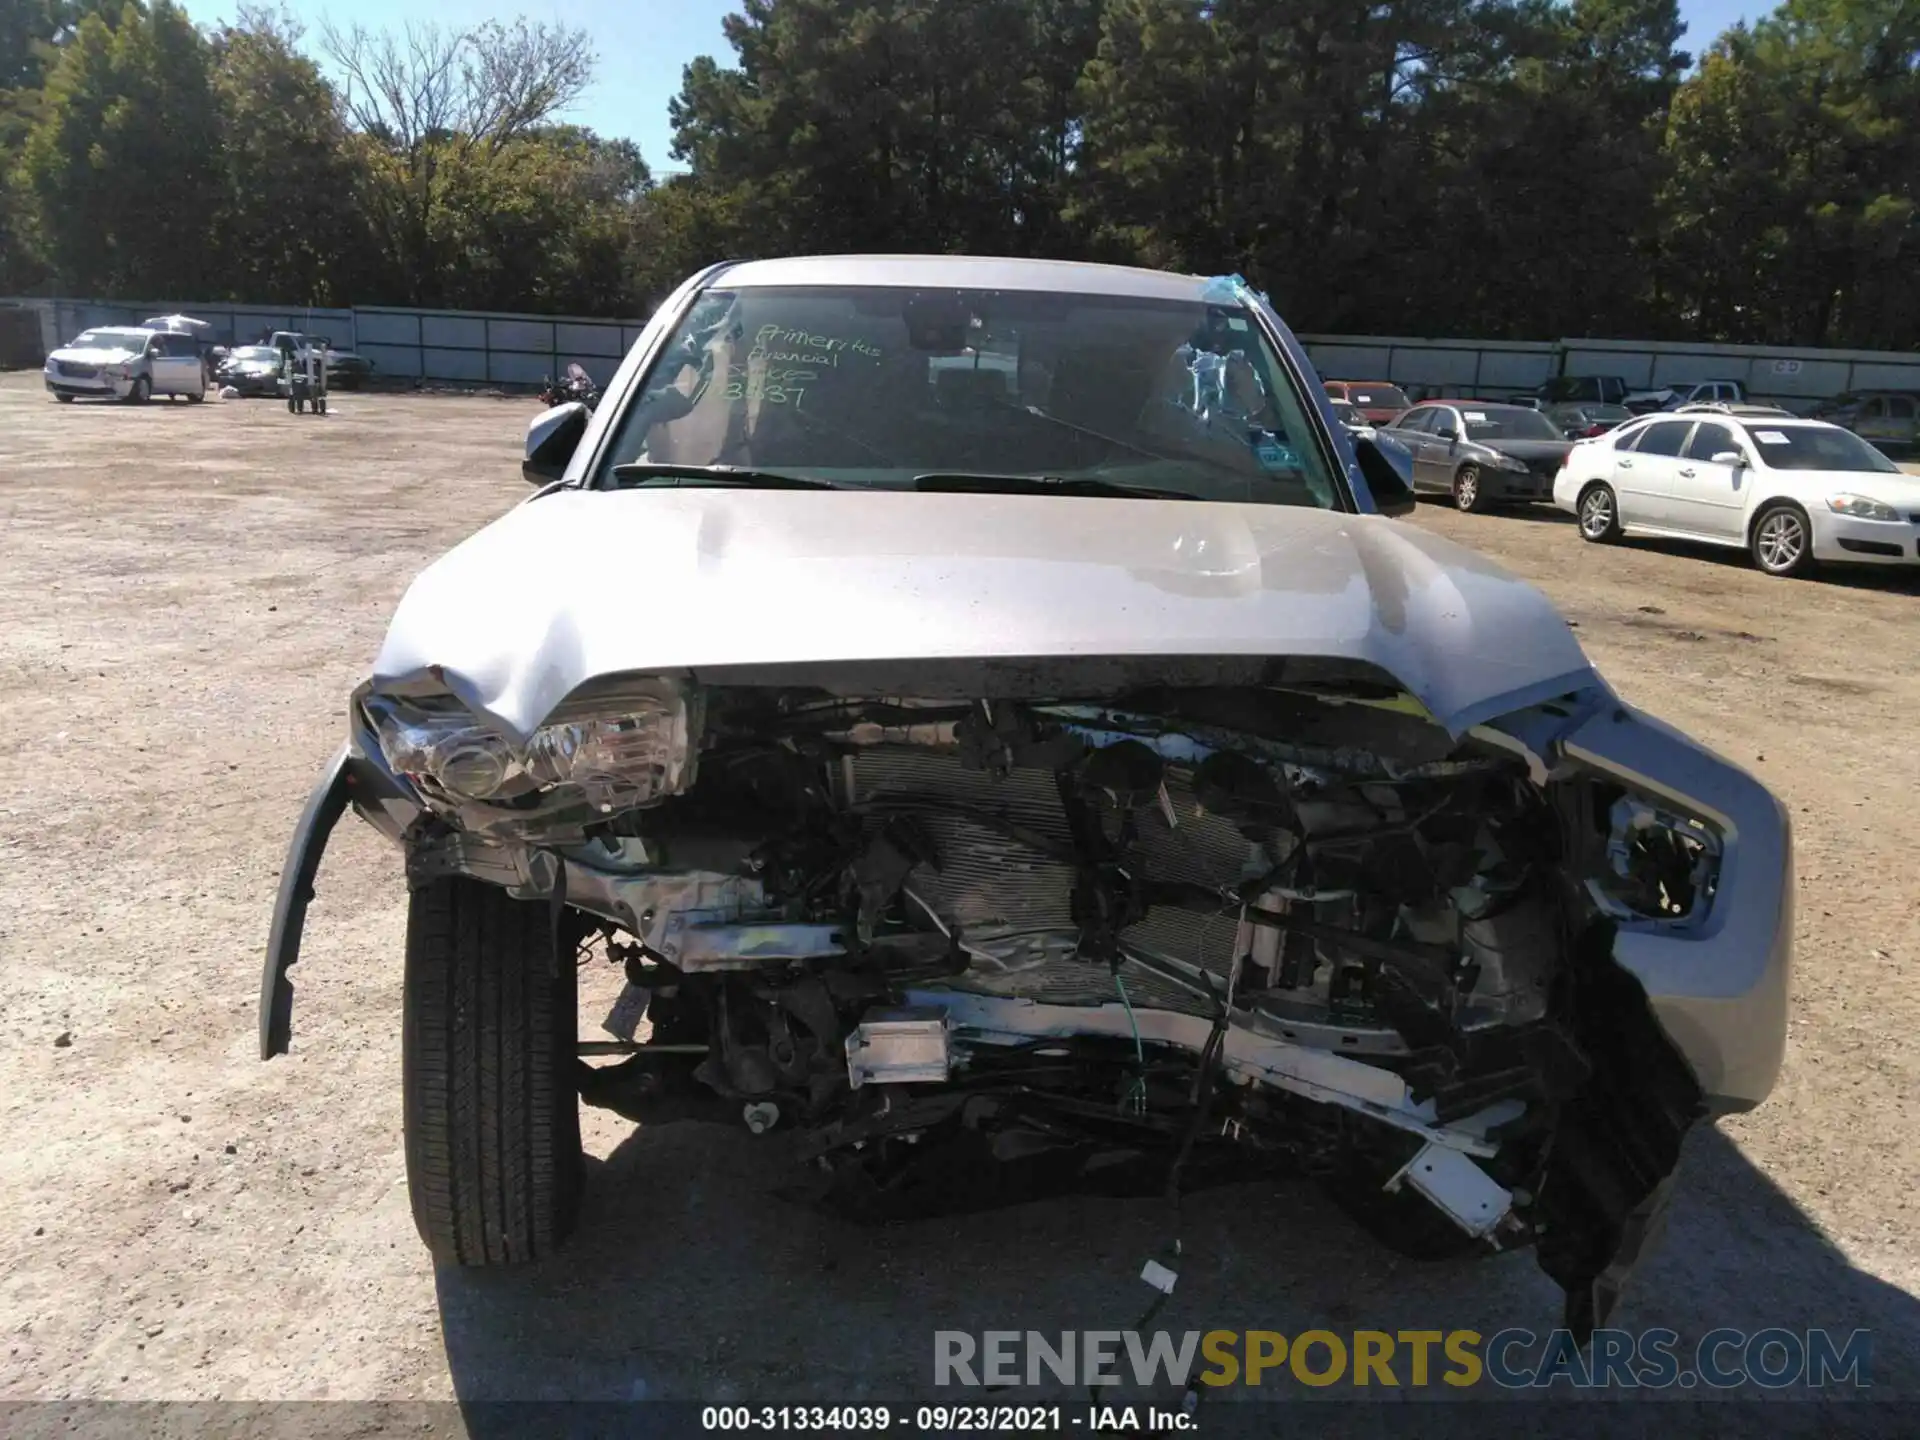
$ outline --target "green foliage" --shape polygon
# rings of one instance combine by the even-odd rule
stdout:
[[[718,259],[798,252],[920,250],[1086,257],[1251,277],[1302,330],[1483,336],[1638,335],[1900,347],[1920,342],[1920,8],[1910,0],[1796,0],[1711,42],[1693,67],[1674,0],[773,0],[747,0],[723,24],[731,55],[695,59],[668,105],[681,173],[657,185],[634,145],[558,121],[592,78],[594,59],[581,32],[523,21],[374,34],[325,28],[313,52],[289,15],[244,8],[236,22],[200,35],[171,0],[0,0],[0,286],[320,303],[389,302],[562,312],[641,313],[690,273]]]
[[[337,114],[332,91],[315,64],[296,50],[300,29],[292,20],[255,13],[211,35],[211,77],[220,119],[223,193],[213,239],[221,286],[240,295],[279,298],[290,304],[345,305],[380,275],[370,234],[358,207],[347,133]]]
[[[1662,203],[1671,225],[1674,290],[1700,332],[1743,340],[1909,347],[1920,337],[1920,296],[1913,279],[1920,252],[1920,10],[1908,0],[1789,0],[1768,19],[1724,35],[1675,100],[1666,136],[1673,169]]]
[[[40,242],[78,289],[91,294],[152,294],[178,287],[193,291],[209,277],[212,224],[221,198],[216,145],[218,131],[204,41],[171,0],[156,0],[144,14],[129,6],[112,28],[99,14],[86,17],[54,63],[20,163],[25,183],[37,203]]]

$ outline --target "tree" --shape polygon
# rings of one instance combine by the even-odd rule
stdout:
[[[707,197],[723,197],[743,227],[735,242],[749,254],[762,250],[873,250],[919,248],[995,253],[1042,253],[1061,246],[1062,183],[1077,133],[1072,80],[1093,50],[1097,6],[1016,0],[745,0],[742,13],[722,22],[739,63],[729,70],[704,57],[686,67],[681,94],[671,104],[676,157],[690,160]]]
[[[333,91],[316,66],[297,50],[302,28],[290,14],[243,6],[235,23],[218,29],[211,38],[211,83],[219,109],[224,189],[217,223],[223,289],[235,298],[315,305],[345,304],[375,287],[381,277],[371,235],[359,207],[355,171]]]
[[[205,42],[172,0],[155,0],[144,13],[129,6],[112,29],[96,14],[83,19],[48,76],[43,104],[26,143],[20,171],[36,206],[42,251],[62,282],[76,292],[158,297],[179,292],[201,293],[211,276],[213,222],[223,195],[216,159],[218,132]]]
[[[1669,230],[1665,272],[1696,333],[1706,337],[1799,344],[1912,345],[1920,334],[1920,299],[1911,278],[1920,249],[1920,70],[1920,10],[1907,0],[1789,0],[1772,17],[1725,34],[1675,98],[1665,140],[1671,179],[1664,198]]]
[[[574,103],[591,80],[594,58],[583,30],[529,23],[522,19],[506,27],[493,21],[465,31],[433,25],[409,26],[400,36],[322,26],[323,46],[340,71],[342,111],[356,130],[363,204],[379,238],[393,281],[413,304],[441,304],[453,279],[468,262],[454,244],[460,218],[448,212],[449,197],[458,190],[476,194],[476,174],[502,160],[503,152]]]

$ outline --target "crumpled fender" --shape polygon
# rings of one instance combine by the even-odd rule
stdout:
[[[298,958],[306,913],[314,894],[313,884],[330,834],[347,808],[353,787],[348,747],[343,745],[331,759],[311,793],[294,832],[282,870],[267,951],[259,1005],[259,1042],[262,1061],[289,1051],[293,989],[287,973]]]

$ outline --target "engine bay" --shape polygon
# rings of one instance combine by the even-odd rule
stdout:
[[[1296,1176],[1315,1180],[1380,1241],[1415,1257],[1539,1244],[1542,1262],[1566,1287],[1576,1329],[1603,1320],[1642,1212],[1658,1205],[1700,1092],[1630,979],[1606,958],[1613,921],[1649,912],[1679,918],[1712,893],[1712,848],[1602,786],[1541,779],[1513,749],[1440,729],[1397,686],[1344,676],[1292,685],[1134,683],[1064,698],[1031,684],[987,699],[932,686],[907,695],[817,686],[701,686],[696,698],[651,686],[684,745],[665,750],[628,730],[530,746],[521,784],[511,762],[490,762],[484,806],[444,790],[409,842],[410,874],[465,873],[550,902],[576,954],[620,965],[627,987],[593,1050],[613,1062],[579,1065],[582,1099],[647,1123],[702,1117],[787,1137],[802,1164],[799,1195],[867,1219],[918,1218],[1074,1190],[1169,1196],[1201,1184]],[[641,779],[587,768],[587,745],[649,757]]]

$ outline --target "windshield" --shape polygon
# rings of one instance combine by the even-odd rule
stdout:
[[[1373,409],[1389,409],[1402,410],[1409,407],[1410,402],[1404,392],[1397,387],[1385,385],[1361,385],[1349,384],[1346,398],[1353,405]]]
[[[1462,409],[1467,435],[1475,440],[1560,440],[1566,437],[1542,412],[1520,407],[1484,407]]]
[[[1300,393],[1247,310],[1239,306],[1087,294],[815,286],[709,291],[698,300],[620,417],[598,483],[633,483],[612,470],[622,465],[730,466],[857,487],[910,488],[918,476],[937,474],[1049,477],[1214,499],[1340,509],[1345,503]]]
[[[1835,427],[1801,425],[1775,428],[1758,424],[1749,430],[1762,464],[1774,469],[1844,471],[1901,474],[1900,468],[1877,449],[1849,431]]]
[[[149,337],[145,331],[128,329],[102,328],[85,331],[73,342],[73,348],[93,348],[138,350],[144,348]]]
[[[279,352],[270,346],[252,345],[237,348],[229,352],[229,358],[236,360],[278,362]]]

